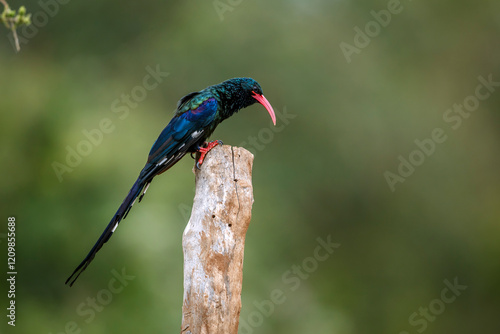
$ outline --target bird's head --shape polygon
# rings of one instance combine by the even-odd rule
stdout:
[[[237,102],[237,109],[245,108],[257,102],[258,102],[264,106],[270,115],[272,119],[274,125],[276,125],[276,117],[273,109],[271,105],[268,100],[264,96],[261,87],[258,82],[251,78],[235,78],[226,81],[221,84],[225,86],[233,101],[236,100]]]

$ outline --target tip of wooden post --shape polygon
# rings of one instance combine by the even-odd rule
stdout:
[[[230,157],[232,162],[236,159],[244,161],[251,166],[253,165],[254,156],[251,152],[246,149],[242,147],[227,145],[217,145],[212,149],[208,152],[201,167],[198,169],[196,166],[196,162],[198,158],[197,156],[192,170],[195,175],[201,171],[205,167],[214,165],[218,168],[225,167],[224,160]]]

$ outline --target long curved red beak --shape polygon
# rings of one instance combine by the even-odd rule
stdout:
[[[262,95],[252,92],[253,93],[252,97],[256,99],[259,103],[263,105],[269,113],[272,119],[274,125],[276,125],[276,117],[273,109],[271,105],[267,99]]]

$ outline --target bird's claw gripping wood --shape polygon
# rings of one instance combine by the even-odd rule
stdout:
[[[211,149],[218,145],[223,145],[223,143],[221,140],[217,140],[212,142],[207,143],[206,147],[199,147],[197,151],[201,153],[200,157],[197,162],[196,164],[196,168],[199,169],[200,169],[206,155]]]

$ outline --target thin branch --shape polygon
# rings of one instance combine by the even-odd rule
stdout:
[[[3,22],[8,29],[12,31],[13,36],[15,43],[16,52],[20,52],[20,47],[19,40],[16,29],[22,25],[31,25],[31,14],[26,14],[26,8],[22,5],[17,12],[11,9],[6,0],[0,0],[4,7],[4,9],[0,16],[0,22]]]
[[[0,1],[4,6],[5,7],[8,9],[10,8],[6,1],[4,0],[0,0]]]
[[[12,30],[11,28],[13,35],[13,36],[15,43],[16,48],[16,52],[19,52],[20,51],[20,47],[19,40],[16,29],[15,29],[12,24]]]

